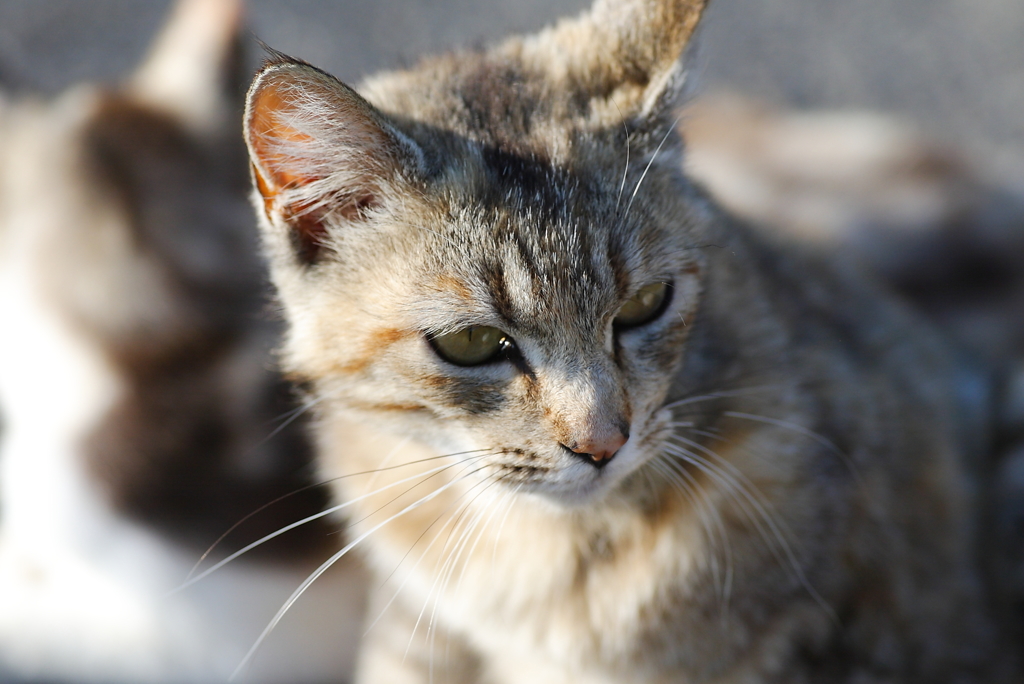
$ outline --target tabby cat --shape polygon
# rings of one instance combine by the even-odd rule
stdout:
[[[1008,677],[975,555],[974,493],[967,461],[984,443],[984,391],[931,329],[845,265],[784,247],[727,216],[682,170],[677,110],[687,82],[685,54],[707,0],[598,0],[588,13],[538,33],[473,52],[451,54],[369,79],[357,92],[312,66],[275,53],[250,88],[245,121],[265,250],[289,327],[282,354],[288,371],[308,385],[316,406],[320,469],[352,512],[353,540],[377,575],[357,678],[358,682],[993,682]]]

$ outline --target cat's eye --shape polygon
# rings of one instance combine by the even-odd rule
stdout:
[[[640,326],[652,321],[662,314],[670,300],[671,286],[664,282],[656,282],[644,286],[632,297],[623,304],[614,321],[615,327],[626,328]]]
[[[476,366],[496,360],[514,348],[514,341],[504,332],[491,326],[471,326],[454,332],[430,337],[430,342],[437,353],[445,360],[458,366]]]

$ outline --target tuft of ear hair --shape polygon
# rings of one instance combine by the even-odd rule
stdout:
[[[256,187],[262,198],[264,210],[271,225],[285,225],[298,259],[307,265],[316,261],[328,236],[328,222],[361,221],[384,203],[422,164],[422,153],[414,143],[388,123],[387,118],[352,89],[319,69],[282,55],[275,55],[256,77],[248,94],[244,123]]]
[[[527,66],[549,75],[578,100],[590,100],[591,115],[604,113],[616,122],[622,115],[639,121],[655,118],[673,108],[681,97],[686,74],[684,57],[709,0],[597,0],[590,10],[575,19],[567,19],[523,41],[520,56]],[[599,116],[598,124],[610,123]],[[614,107],[603,105],[613,101]]]
[[[408,189],[424,168],[424,152],[380,111],[344,83],[308,64],[271,51],[271,58],[256,77],[248,95],[244,121],[254,178],[267,220],[278,236],[287,237],[277,254],[291,254],[306,266],[317,261],[331,242],[332,231],[345,223],[364,221]],[[467,90],[481,94],[481,109],[509,119],[507,111],[521,109],[524,121],[546,111],[556,125],[567,129],[577,125],[620,128],[623,116],[633,121],[632,129],[671,130],[670,112],[679,99],[684,81],[684,55],[708,0],[598,0],[589,12],[524,39],[516,39],[465,60],[481,68],[447,73],[452,90],[458,94],[452,102],[441,96],[436,102],[447,102],[450,116],[467,103]],[[533,87],[545,105],[533,111],[537,98],[524,98],[494,75],[496,66],[511,66],[520,86]],[[390,111],[402,111],[392,98],[402,87],[383,79],[378,101]],[[412,88],[419,87],[414,71],[406,75]],[[473,73],[487,82],[474,91]],[[513,130],[509,137],[523,136],[524,131]]]
[[[234,72],[239,70],[240,33],[242,17],[242,0],[178,0],[167,23],[152,45],[146,58],[128,83],[128,95],[138,101],[175,115],[192,130],[201,133],[216,132],[222,129],[235,114]]]

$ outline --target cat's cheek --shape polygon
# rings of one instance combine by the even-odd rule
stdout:
[[[645,412],[649,415],[662,403],[675,377],[681,369],[689,336],[692,319],[684,319],[676,315],[666,320],[665,324],[637,334],[621,341],[621,365],[630,381],[631,397],[636,413]]]
[[[671,378],[679,368],[686,344],[700,304],[701,285],[699,269],[695,266],[676,278],[672,302],[659,319],[644,328],[622,331],[618,340],[620,364],[634,380],[632,387],[655,388],[668,387]]]
[[[409,436],[439,454],[477,454],[484,451],[484,446],[471,436],[460,431],[434,430],[416,430],[411,432]]]
[[[547,502],[557,508],[583,508],[598,502],[608,490],[607,478],[591,466],[582,463],[571,464],[561,470],[548,472],[543,479],[523,484],[515,484],[514,489],[534,496]]]

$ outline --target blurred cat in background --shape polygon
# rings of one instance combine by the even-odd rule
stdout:
[[[0,108],[0,413],[3,418],[0,475],[0,672],[4,679],[119,682],[204,682],[225,680],[278,604],[338,541],[325,526],[288,536],[252,559],[171,597],[206,547],[246,514],[313,481],[303,418],[290,422],[297,407],[289,386],[271,368],[278,325],[266,315],[266,288],[246,200],[247,174],[239,120],[244,73],[240,35],[240,3],[229,0],[183,0],[135,74],[120,89],[81,84],[52,101],[7,98]],[[254,681],[311,682],[342,678],[350,667],[361,607],[358,570],[343,568],[269,645],[263,661],[247,676]],[[324,492],[313,488],[254,516],[223,542],[228,551],[323,507]]]

